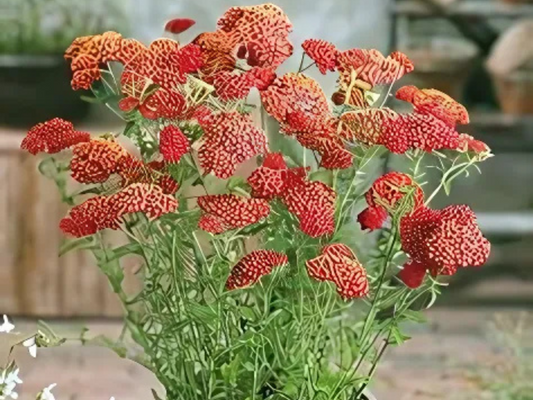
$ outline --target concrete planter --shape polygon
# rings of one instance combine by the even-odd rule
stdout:
[[[89,108],[89,104],[81,100],[82,91],[73,91],[70,86],[70,73],[68,65],[61,55],[44,56],[24,55],[0,55],[0,114],[0,124],[14,125],[27,127],[36,123],[56,117],[60,117],[70,120],[79,120],[87,115]]]

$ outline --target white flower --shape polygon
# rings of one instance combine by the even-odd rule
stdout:
[[[0,376],[0,400],[4,400],[8,398],[14,399],[18,399],[18,395],[14,390],[16,387],[16,385],[22,383],[22,380],[18,376],[19,370],[18,368],[8,373],[8,370],[3,370]]]
[[[0,325],[0,333],[8,333],[12,331],[15,327],[12,323],[10,323],[7,316],[5,315],[3,315],[3,323],[4,324]]]
[[[50,391],[58,384],[54,383],[45,388],[38,394],[37,399],[40,400],[55,400],[55,398],[52,392]]]
[[[116,400],[114,399],[116,398],[112,397],[108,400]]]
[[[22,343],[24,347],[27,347],[30,355],[35,358],[37,354],[37,346],[35,338],[35,336],[30,337],[32,338],[27,339]]]

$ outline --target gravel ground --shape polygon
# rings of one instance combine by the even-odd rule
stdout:
[[[487,337],[487,326],[498,310],[486,309],[436,309],[428,313],[430,324],[412,332],[413,339],[398,348],[389,349],[377,376],[373,391],[378,400],[424,400],[447,399],[460,400],[484,398],[473,378],[479,368],[497,360],[497,351]],[[58,383],[54,391],[57,400],[108,400],[112,395],[118,400],[151,400],[150,388],[157,388],[158,384],[149,372],[132,362],[121,359],[106,349],[91,347],[80,347],[73,344],[54,349],[39,349],[38,358],[32,359],[23,348],[17,349],[15,355],[21,369],[21,376],[24,381],[19,390],[20,400],[33,399],[32,395],[52,382]],[[119,335],[120,323],[115,321],[92,321],[88,325],[95,332]],[[69,331],[77,323],[72,321],[54,323],[60,331]],[[16,321],[18,330],[31,329],[32,321]],[[5,342],[0,344],[0,355],[5,359],[9,345]],[[515,309],[500,311],[505,314],[517,313]]]

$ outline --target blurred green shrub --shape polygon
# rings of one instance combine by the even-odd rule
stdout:
[[[127,7],[127,0],[1,0],[0,6],[0,54],[62,54],[75,37],[99,33],[108,30],[115,30],[123,32],[127,25],[126,11]]]

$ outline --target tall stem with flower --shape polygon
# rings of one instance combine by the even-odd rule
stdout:
[[[387,347],[407,340],[400,327],[405,322],[423,320],[414,308],[429,293],[432,303],[440,291],[439,276],[454,274],[458,267],[483,264],[489,255],[489,243],[478,230],[473,212],[466,206],[453,206],[440,210],[429,209],[429,203],[442,187],[448,192],[452,181],[489,156],[490,148],[469,136],[457,133],[456,124],[468,123],[467,109],[441,92],[407,86],[397,90],[396,97],[413,105],[414,111],[403,115],[385,106],[395,82],[414,69],[410,60],[398,51],[387,57],[375,50],[338,50],[333,44],[313,38],[304,42],[300,71],[278,76],[274,70],[294,52],[287,36],[293,27],[282,10],[271,4],[248,7],[233,7],[219,21],[217,30],[200,34],[192,43],[183,46],[171,39],[158,39],[147,46],[113,32],[76,39],[65,54],[71,60],[73,89],[86,88],[127,122],[124,132],[96,137],[78,131],[68,122],[57,118],[31,128],[21,146],[30,152],[55,154],[40,169],[56,181],[64,199],[75,205],[59,225],[62,231],[76,238],[66,243],[63,250],[84,249],[94,252],[98,265],[123,304],[125,327],[118,341],[100,338],[82,341],[104,345],[152,370],[164,387],[166,399],[363,399]],[[403,154],[412,161],[412,173],[390,172],[368,185],[369,166],[388,152]],[[364,199],[369,206],[356,217],[364,230],[381,230],[375,251],[365,254],[352,243],[350,232],[356,224],[353,211]],[[124,274],[120,262],[124,256],[137,256],[141,265],[137,273],[143,287],[138,293],[127,293],[123,287]],[[303,72],[315,66],[322,73],[339,72],[338,88],[329,101],[317,82]],[[424,199],[422,157],[427,164],[437,160],[443,177],[434,194]],[[255,106],[246,101],[252,88],[260,93],[262,118],[267,114],[279,123],[280,132],[265,132],[265,117],[259,127],[250,116]],[[104,230],[121,230],[129,243],[114,247],[106,238]],[[131,139],[141,156],[136,156],[119,143],[120,136]],[[74,193],[67,192],[67,176],[87,187]],[[247,173],[240,165],[253,158],[259,165]],[[124,65],[119,78],[109,67],[111,61]],[[191,26],[190,20],[166,24],[171,27]],[[304,68],[306,57],[313,61]]]

